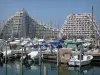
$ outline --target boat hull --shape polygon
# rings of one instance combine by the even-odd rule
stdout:
[[[71,66],[80,66],[81,65],[82,66],[90,64],[93,58],[94,57],[89,55],[90,57],[90,59],[86,60],[80,60],[82,61],[78,60],[69,60],[68,64]]]
[[[91,60],[87,61],[82,61],[81,63],[78,61],[70,61],[67,63],[71,66],[80,66],[81,65],[82,66],[87,65],[91,63]]]

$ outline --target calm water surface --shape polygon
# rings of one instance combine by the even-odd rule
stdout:
[[[41,64],[41,66],[40,66],[37,64],[32,64],[30,65],[26,64],[28,65],[23,65],[23,69],[21,63],[17,61],[14,62],[10,63],[9,62],[6,66],[6,64],[1,64],[0,62],[0,75],[44,75],[45,74],[44,71],[45,68],[48,72],[48,75],[100,75],[100,66],[90,66],[92,65],[85,66],[81,68],[77,67],[69,67],[66,65],[61,65],[58,67],[57,68],[56,64],[48,63]]]

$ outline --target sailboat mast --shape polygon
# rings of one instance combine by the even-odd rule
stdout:
[[[93,23],[93,10],[94,10],[92,5],[92,25]]]
[[[93,22],[94,21],[93,18],[94,11],[93,13],[94,9],[92,5],[92,27],[93,35],[92,33],[93,37],[93,45],[94,43],[94,36],[95,38],[94,33],[94,27]]]

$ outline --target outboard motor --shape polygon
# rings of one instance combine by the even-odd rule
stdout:
[[[1,51],[0,56],[0,63],[2,63],[4,58],[3,57],[3,53]]]
[[[32,62],[31,56],[29,54],[28,59],[28,64],[31,64]]]
[[[26,54],[25,58],[23,60],[24,64],[26,64],[28,59],[28,55]]]
[[[1,51],[0,55],[0,58],[3,58],[3,53]]]
[[[33,61],[32,60],[30,55],[26,55],[24,61],[23,59],[24,64],[29,64]]]

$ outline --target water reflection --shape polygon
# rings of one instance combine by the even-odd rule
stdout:
[[[57,66],[57,75],[59,75],[59,66]]]
[[[38,75],[41,75],[41,65],[39,65],[40,69],[40,74]]]
[[[59,75],[71,75],[71,71],[69,70],[67,65],[60,65],[59,68]]]
[[[0,75],[12,75],[10,74],[15,75],[99,75],[100,67],[88,65],[89,66],[80,67],[82,68],[76,67],[70,67],[66,65],[62,65],[58,66],[56,64],[50,63],[42,63],[41,65],[37,64],[32,63],[34,64],[23,64],[23,67],[22,67],[20,62],[16,61],[14,62],[5,64],[1,63],[3,64],[0,63],[1,67],[0,65]]]
[[[69,67],[67,68],[71,71],[71,75],[76,75],[74,74],[79,75],[86,75],[84,74],[88,75],[88,71],[89,73],[90,71],[93,67],[90,65],[86,65],[88,66],[84,66],[80,68],[78,67]]]
[[[7,75],[7,62],[6,65],[6,73],[5,71],[6,74],[4,75]]]
[[[3,63],[1,61],[0,63],[0,67],[3,67]]]

